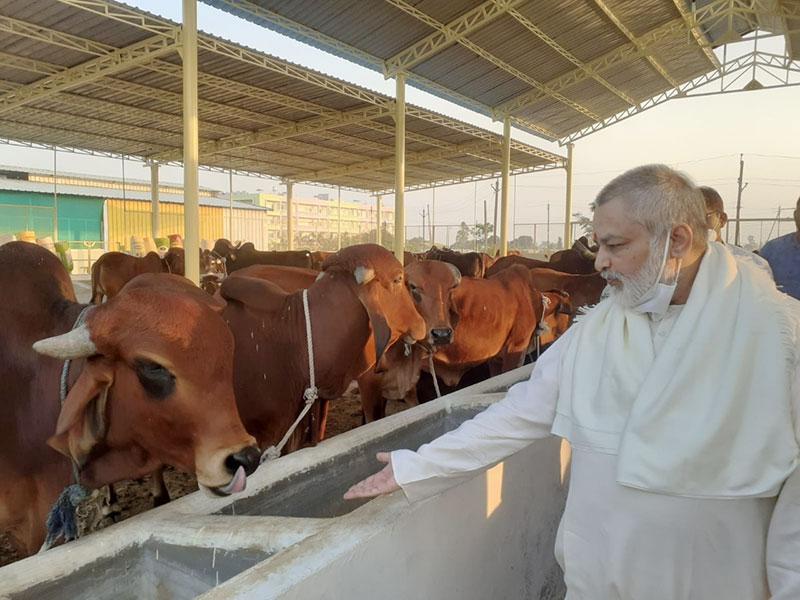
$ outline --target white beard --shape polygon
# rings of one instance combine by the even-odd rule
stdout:
[[[626,276],[614,271],[605,271],[600,274],[608,281],[618,280],[622,286],[609,286],[611,297],[624,308],[631,308],[637,306],[645,296],[659,281],[659,272],[662,264],[665,240],[655,237],[651,240],[649,254],[645,263],[638,272],[630,276]],[[677,274],[675,262],[668,259],[660,280],[674,280]]]

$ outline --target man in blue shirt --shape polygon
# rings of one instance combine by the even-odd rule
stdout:
[[[798,230],[770,241],[761,249],[760,255],[768,261],[772,270],[778,288],[795,298],[800,299],[800,197],[793,215]]]

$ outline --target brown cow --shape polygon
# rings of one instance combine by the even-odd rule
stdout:
[[[454,265],[440,261],[422,260],[405,267],[406,282],[417,309],[424,319],[428,329],[426,344],[428,348],[436,348],[452,341],[454,328],[458,320],[452,305],[452,294],[461,282],[461,275]],[[387,399],[401,400],[405,398],[410,390],[414,388],[419,378],[422,359],[427,359],[429,351],[422,348],[422,344],[417,344],[413,347],[400,340],[388,349],[379,363],[377,372],[367,372],[358,378],[358,382],[364,419],[368,422],[384,417]]]
[[[487,280],[464,278],[452,297],[458,320],[452,343],[438,348],[434,355],[436,375],[447,385],[456,385],[467,370],[495,357],[500,359],[499,373],[521,366],[543,312],[542,297],[533,287],[529,270],[521,266],[512,266]]]
[[[109,252],[102,255],[92,266],[91,272],[92,294],[92,303],[99,304],[104,298],[109,299],[117,295],[126,283],[138,275],[145,273],[170,273],[180,275],[185,275],[185,257],[183,248],[174,247],[169,249],[161,259],[154,251],[141,258],[118,252]],[[200,250],[201,264],[203,263],[203,251]]]
[[[331,256],[335,254],[335,252],[325,251],[315,251],[311,253],[311,269],[316,269],[314,270],[320,271],[325,260],[326,260]]]
[[[258,466],[259,452],[238,417],[232,388],[233,338],[217,311],[222,308],[209,297],[180,278],[168,275],[141,275],[138,288],[126,289],[107,303],[92,308],[84,325],[71,329],[85,307],[77,303],[69,277],[59,260],[44,248],[22,242],[11,242],[0,247],[0,322],[0,380],[4,389],[4,408],[0,413],[0,530],[9,533],[23,556],[33,553],[43,543],[46,516],[62,490],[72,482],[71,459],[79,469],[80,484],[93,488],[121,480],[139,477],[166,463],[196,474],[199,484],[220,495],[243,490],[245,479]],[[59,384],[65,359],[73,359],[68,368],[69,391],[60,407]]]
[[[543,293],[544,314],[536,333],[536,339],[539,350],[544,348],[558,339],[570,326],[574,317],[574,308],[569,294],[562,291],[555,290]]]
[[[602,293],[607,283],[600,273],[586,274],[569,274],[546,268],[535,268],[530,270],[534,286],[539,290],[562,290],[568,293],[575,309],[585,306],[590,306],[598,303]]]
[[[259,264],[311,268],[312,264],[311,254],[308,250],[294,251],[262,251],[256,250],[253,244],[249,242],[244,243],[237,247],[227,240],[221,238],[215,242],[213,252],[225,259],[227,271],[229,274],[237,270],[253,265]]]
[[[454,265],[464,277],[481,278],[485,276],[484,259],[480,253],[474,252],[461,253],[447,248],[438,248],[434,246],[424,254],[426,259],[447,262]]]
[[[327,402],[342,395],[352,380],[374,366],[389,345],[402,338],[412,343],[427,336],[425,324],[415,309],[405,285],[402,266],[388,250],[371,243],[345,248],[324,263],[323,274],[307,289],[314,345],[314,360],[319,399],[312,413],[311,426],[307,437],[298,429],[285,451],[289,452],[299,447],[305,436],[315,443],[324,437]],[[271,282],[253,277],[228,277],[221,289],[221,295],[228,303],[223,315],[234,333],[235,343],[234,385],[242,421],[263,447],[272,444],[283,436],[302,409],[304,391],[309,385],[306,326],[301,292],[290,294]]]
[[[291,267],[270,265],[253,265],[234,272],[230,277],[253,277],[271,282],[279,287],[286,292],[291,293],[310,287],[320,275],[320,271],[295,267]]]

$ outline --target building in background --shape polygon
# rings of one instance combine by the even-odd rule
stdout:
[[[77,273],[88,273],[91,263],[105,251],[130,251],[132,237],[151,237],[151,205],[150,182],[146,180],[110,178],[65,172],[54,175],[52,171],[0,166],[0,237],[31,232],[37,238],[51,237],[57,241],[68,242],[74,259]],[[224,237],[234,241],[250,241],[259,249],[283,249],[287,248],[285,195],[258,193],[235,193],[232,206],[227,194],[210,188],[200,188],[200,239],[210,247],[217,238]],[[294,198],[295,216],[296,248],[336,250],[338,243],[338,205],[336,199],[326,199],[322,195],[316,198]],[[376,206],[342,200],[342,245],[374,241],[377,219]],[[163,237],[173,234],[184,235],[182,185],[162,182],[159,187],[160,228]],[[392,243],[386,237],[393,227],[393,210],[383,208],[384,244]]]
[[[339,199],[326,194],[320,194],[311,199],[294,196],[293,200],[295,224],[296,247],[300,248],[305,247],[323,250],[335,250],[338,244],[339,224]],[[341,233],[343,246],[374,241],[377,224],[377,206],[343,198],[341,202]],[[259,192],[255,193],[234,192],[234,200],[268,209],[270,248],[286,248],[287,219],[285,194]],[[381,220],[384,238],[394,230],[394,209],[383,206]]]

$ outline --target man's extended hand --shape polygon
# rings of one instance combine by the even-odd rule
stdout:
[[[379,452],[376,456],[378,460],[386,465],[382,470],[354,485],[344,494],[344,499],[348,500],[360,498],[367,498],[390,493],[400,489],[395,479],[393,469],[390,460],[390,454],[387,452]]]

